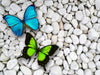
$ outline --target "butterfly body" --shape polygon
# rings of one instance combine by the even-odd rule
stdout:
[[[26,36],[26,41],[25,39],[26,48],[25,46],[22,53],[23,55],[21,56],[27,59],[30,58],[35,54],[35,57],[37,54],[38,58],[38,64],[44,67],[45,70],[45,65],[47,64],[49,60],[49,56],[53,55],[54,53],[58,48],[58,46],[56,45],[49,45],[45,46],[40,49],[38,48],[35,40],[32,36],[31,34],[27,33]]]
[[[29,5],[31,6],[28,6],[25,12],[24,16],[24,20],[21,20],[15,16],[9,15],[4,16],[4,18],[6,21],[8,25],[11,29],[15,35],[20,36],[22,35],[24,27],[23,29],[24,24],[25,25],[30,28],[34,30],[37,30],[39,26],[39,23],[37,18],[36,17],[37,15],[35,11],[35,7],[33,5]]]

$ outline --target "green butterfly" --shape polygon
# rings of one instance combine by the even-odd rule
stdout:
[[[56,45],[49,45],[42,48],[41,49],[37,48],[37,45],[35,40],[31,34],[29,33],[27,33],[26,36],[26,41],[25,39],[26,48],[25,46],[22,53],[24,54],[21,56],[27,59],[32,57],[32,54],[33,56],[36,52],[36,56],[38,53],[38,64],[41,65],[46,71],[45,66],[49,60],[49,56],[53,55],[56,50],[58,49],[58,46]]]

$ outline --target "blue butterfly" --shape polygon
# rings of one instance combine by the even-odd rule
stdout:
[[[36,17],[37,15],[35,11],[35,7],[33,5],[29,5],[31,6],[28,6],[25,12],[24,16],[24,20],[22,21],[18,18],[14,16],[10,15],[8,15],[4,16],[4,18],[6,21],[9,27],[11,28],[15,35],[20,36],[22,35],[24,27],[23,29],[23,26],[24,24],[30,28],[34,30],[37,30],[39,26],[39,23],[37,18]]]

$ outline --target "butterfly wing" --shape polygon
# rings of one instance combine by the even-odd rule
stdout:
[[[18,18],[14,16],[10,15],[6,15],[5,17],[4,15],[4,18],[6,21],[9,27],[11,27],[11,28],[15,35],[20,36],[22,35],[23,29],[23,25],[22,21]]]
[[[32,5],[30,5],[26,10],[24,16],[25,23],[26,23],[28,27],[34,30],[37,30],[39,26],[39,23],[37,18],[35,18],[37,15],[35,9],[36,8]]]
[[[45,69],[45,63],[46,65],[49,60],[49,56],[53,55],[54,53],[58,48],[58,46],[56,45],[50,45],[43,47],[40,51],[38,55],[38,61],[39,65],[43,66]]]
[[[30,56],[34,55],[35,51],[36,53],[37,46],[36,42],[32,35],[28,33],[26,35],[26,40],[25,41],[26,47],[24,47],[22,54],[23,54],[22,57],[27,58],[25,59],[32,57]]]

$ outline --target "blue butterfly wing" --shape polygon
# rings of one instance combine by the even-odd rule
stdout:
[[[18,18],[14,16],[10,15],[6,15],[5,17],[4,15],[4,18],[6,21],[8,25],[9,26],[10,26],[15,35],[20,36],[22,35],[23,29],[23,25],[22,21]]]
[[[32,5],[30,5],[26,10],[24,16],[24,20],[27,25],[34,30],[37,30],[39,26],[39,23],[37,18],[35,18],[37,15],[35,9],[36,8]]]

